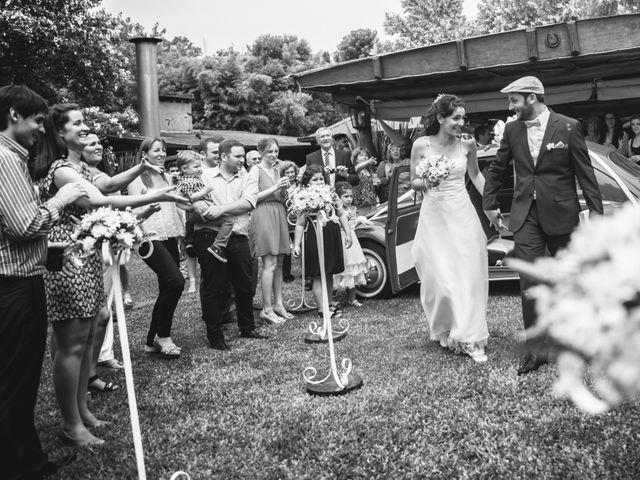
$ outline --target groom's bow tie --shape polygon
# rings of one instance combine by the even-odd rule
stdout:
[[[541,123],[539,119],[535,119],[535,120],[528,121],[524,121],[525,126],[528,128],[541,126]]]

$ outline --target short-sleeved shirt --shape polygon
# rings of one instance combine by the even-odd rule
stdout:
[[[186,175],[181,175],[179,182],[177,187],[181,194],[187,197],[189,197],[201,191],[206,187],[200,176]],[[204,198],[205,201],[210,201],[208,198]]]
[[[212,187],[212,191],[210,195],[213,205],[221,206],[229,204],[241,199],[245,200],[250,204],[252,209],[256,207],[258,192],[258,185],[256,177],[249,175],[242,167],[236,174],[229,176],[218,167],[204,170],[201,178],[204,184]],[[249,232],[250,213],[249,212],[232,217],[233,225],[232,232],[238,235],[248,236]],[[205,222],[196,222],[194,226],[195,230],[206,228],[215,228]]]

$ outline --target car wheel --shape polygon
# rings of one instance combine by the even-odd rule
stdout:
[[[387,298],[392,296],[392,292],[389,271],[385,258],[386,258],[384,248],[378,244],[370,242],[363,242],[361,245],[367,264],[367,284],[357,286],[356,291],[357,295],[363,298],[369,298],[378,297]]]

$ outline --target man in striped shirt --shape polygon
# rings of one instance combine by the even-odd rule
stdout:
[[[41,447],[34,425],[34,409],[38,390],[47,332],[46,303],[43,279],[47,250],[47,233],[57,220],[63,207],[86,195],[86,189],[79,183],[65,185],[45,204],[40,203],[27,169],[28,148],[32,146],[39,132],[44,132],[43,120],[48,108],[44,99],[25,86],[10,85],[0,88],[0,442],[0,467],[3,471],[3,479],[36,479],[55,471],[56,466],[48,461]]]

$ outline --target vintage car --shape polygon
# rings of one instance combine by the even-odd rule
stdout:
[[[372,224],[356,228],[356,233],[366,257],[368,266],[367,284],[357,287],[358,295],[365,298],[391,296],[419,281],[410,253],[416,230],[423,195],[408,189],[407,181],[409,166],[399,166],[392,177],[388,202],[377,207],[366,214]],[[609,214],[626,202],[638,203],[640,196],[640,167],[623,156],[600,145],[587,142],[591,159],[602,196],[605,214]],[[511,233],[500,235],[490,225],[481,208],[481,197],[468,181],[467,186],[487,237],[489,281],[515,280],[519,278],[517,272],[503,263],[503,259],[513,251],[513,242]],[[501,212],[505,213],[505,222],[507,226],[513,191],[513,170],[509,169],[510,177],[505,179],[504,186],[499,195]],[[481,171],[493,161],[496,149],[478,151],[478,159]],[[581,207],[586,211],[586,205],[579,190]]]

